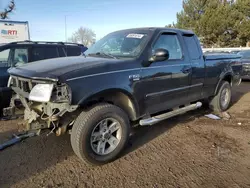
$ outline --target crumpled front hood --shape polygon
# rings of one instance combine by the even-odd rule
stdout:
[[[9,69],[8,72],[13,75],[32,78],[32,77],[39,78],[49,78],[56,79],[65,74],[74,71],[81,69],[89,69],[94,68],[100,66],[104,66],[108,63],[106,62],[117,61],[114,59],[101,58],[89,57],[78,56],[74,57],[67,57],[51,59],[44,60],[26,64],[22,66]]]

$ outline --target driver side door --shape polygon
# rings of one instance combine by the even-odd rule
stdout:
[[[181,43],[180,38],[177,33],[167,33],[161,32],[152,46],[152,51],[157,50],[155,49],[163,48],[169,51],[169,59],[164,61],[154,62],[148,67],[142,69],[142,75],[141,84],[143,85],[144,93],[144,106],[147,113],[151,114],[155,113],[176,107],[182,105],[186,103],[188,99],[191,74],[191,65],[189,61],[185,59]]]

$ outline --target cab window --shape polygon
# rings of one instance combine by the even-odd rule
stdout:
[[[157,40],[154,45],[153,48],[153,53],[154,51],[155,50],[161,48],[165,49],[169,51],[169,60],[173,60],[182,59],[182,52],[178,38],[176,34],[162,34]]]
[[[201,54],[199,50],[198,45],[194,36],[195,35],[188,36],[190,35],[185,36],[185,35],[183,36],[186,46],[187,44],[187,47],[191,60],[197,60],[201,58],[201,55],[199,54]]]

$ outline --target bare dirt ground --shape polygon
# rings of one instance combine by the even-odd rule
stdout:
[[[69,135],[58,137],[53,135],[31,138],[21,143],[0,152],[0,187],[49,187],[134,187],[191,187],[189,188],[211,187],[250,187],[250,104],[250,82],[245,82],[234,90],[232,107],[228,111],[232,117],[230,120],[210,120],[203,115],[210,112],[205,109],[198,110],[163,122],[155,126],[138,128],[134,130],[134,135],[131,137],[130,144],[119,159],[112,163],[101,167],[90,167],[81,162],[74,154],[71,148]],[[19,129],[18,120],[14,121],[0,121],[0,142],[4,141]]]

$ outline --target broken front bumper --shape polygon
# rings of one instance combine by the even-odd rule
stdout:
[[[32,101],[28,100],[30,92],[36,84],[46,83],[46,82],[17,77],[12,76],[12,80],[10,81],[10,85],[12,89],[16,94],[12,96],[10,107],[4,109],[4,116],[14,116],[16,112],[16,105],[15,105],[17,101],[21,102],[21,103],[24,108],[24,119],[27,123],[27,130],[33,130],[49,128],[53,128],[53,130],[60,128],[60,126],[64,126],[68,123],[69,124],[72,120],[73,112],[79,107],[76,105],[70,105],[70,101],[68,97],[69,92],[67,90],[67,86],[63,85],[59,85],[59,86],[55,83],[55,89],[54,93],[51,97],[51,102],[40,102]],[[69,116],[64,114],[69,113]],[[60,95],[57,94],[60,93]]]
[[[72,112],[77,111],[75,110],[79,107],[75,105],[74,106],[67,103],[54,103],[50,102],[46,103],[28,102],[28,100],[22,96],[18,95],[20,100],[22,104],[25,108],[24,113],[24,119],[26,122],[26,127],[27,131],[51,128],[59,135],[65,132],[68,125],[70,125],[75,118],[76,117],[75,113],[71,113]],[[3,109],[4,116],[15,116],[16,114],[16,108],[15,106],[11,106]],[[65,114],[69,112],[70,114],[66,115]]]

